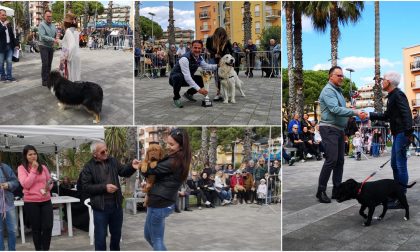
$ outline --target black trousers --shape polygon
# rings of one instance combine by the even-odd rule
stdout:
[[[189,86],[186,81],[185,82],[184,75],[181,73],[171,73],[170,76],[169,80],[169,84],[173,87],[173,91],[174,95],[173,99],[176,100],[180,99],[181,97],[179,93],[180,93],[181,87],[187,87]],[[200,88],[204,88],[204,83],[202,77],[200,76],[195,76],[195,74],[192,78],[197,84]],[[197,91],[197,90],[193,88],[189,88],[191,89],[188,89],[187,93],[193,95],[198,92]]]
[[[202,190],[200,189],[198,190],[194,190],[190,192],[190,195],[195,195],[197,198],[197,206],[201,206],[201,204],[202,200],[207,201],[207,199]]]
[[[320,126],[320,132],[325,150],[325,160],[319,177],[318,192],[325,192],[326,190],[328,181],[332,171],[333,175],[332,177],[333,183],[333,194],[334,191],[342,181],[344,160],[344,151],[345,147],[344,140],[344,131],[337,129],[333,127],[325,126]]]
[[[49,251],[53,224],[53,210],[51,201],[47,201],[45,202],[24,202],[24,209],[25,213],[30,221],[31,226],[32,230],[33,241],[35,246],[35,250],[40,251]]]
[[[42,77],[42,81],[43,83],[47,81],[48,79],[49,74],[51,70],[51,66],[53,58],[54,50],[53,48],[42,46],[40,44],[39,49],[40,47],[40,52],[42,64],[42,71],[41,73]]]

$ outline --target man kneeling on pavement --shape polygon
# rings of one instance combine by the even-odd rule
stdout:
[[[174,105],[179,108],[183,108],[183,104],[181,101],[180,91],[182,86],[191,87],[182,95],[187,99],[192,102],[196,101],[192,96],[198,92],[203,95],[208,95],[208,90],[204,89],[204,84],[202,76],[195,76],[194,74],[200,66],[203,70],[212,71],[217,71],[217,64],[207,64],[204,60],[200,55],[204,43],[200,40],[194,40],[192,43],[192,50],[182,55],[171,72],[169,79],[169,83],[173,88],[174,98],[173,96]]]

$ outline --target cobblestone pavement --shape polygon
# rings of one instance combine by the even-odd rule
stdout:
[[[46,87],[41,86],[41,62],[39,53],[25,53],[19,62],[13,64],[13,75],[18,81],[14,83],[0,83],[0,98],[2,102],[2,106],[0,106],[0,124],[13,125],[92,125],[93,117],[83,109],[73,108],[69,108],[65,110],[59,110],[57,104],[57,100],[49,91]],[[104,93],[104,98],[101,116],[101,125],[133,125],[133,73],[132,52],[127,51],[101,50],[91,50],[82,48],[80,51],[82,64],[81,76],[83,81],[90,81],[98,83],[103,89]],[[60,54],[56,50],[52,64],[53,69],[58,67]]]
[[[205,251],[209,250],[218,251],[232,250],[239,251],[271,251],[275,250],[279,251],[281,247],[281,225],[280,204],[270,205],[272,207],[244,204],[242,205],[232,205],[210,209],[199,210],[193,207],[193,212],[187,212],[175,213],[166,218],[165,233],[165,244],[168,250],[199,251]],[[143,237],[143,230],[146,214],[145,212],[140,212],[136,215],[132,215],[124,212],[124,219],[122,231],[122,235],[121,250],[140,251],[144,250],[148,251],[153,250]],[[77,229],[74,229],[74,237],[68,237],[67,233],[52,238],[50,250],[76,250],[81,251],[94,250],[94,246],[89,246],[89,240],[88,233]],[[17,250],[34,250],[31,234],[27,234],[25,244],[20,244],[20,237],[17,241]]]
[[[147,78],[135,78],[135,90],[136,94],[135,105],[135,120],[137,125],[153,125],[157,124],[170,125],[280,125],[281,101],[281,86],[279,78],[260,78],[260,70],[254,70],[254,78],[247,79],[242,71],[239,76],[244,83],[243,87],[246,97],[241,96],[237,90],[236,100],[236,104],[226,104],[219,102],[213,102],[213,107],[209,107],[205,108],[201,106],[203,96],[197,93],[194,97],[198,100],[196,103],[187,101],[183,98],[184,104],[184,108],[176,108],[173,104],[173,93],[172,88],[169,84],[168,77],[159,78],[150,80]],[[212,99],[216,93],[214,81],[212,79],[208,96]],[[183,87],[180,92],[181,96],[189,88]]]
[[[388,210],[385,217],[382,221],[373,220],[371,226],[364,228],[362,218],[358,213],[360,206],[356,200],[346,201],[342,203],[333,202],[329,204],[320,204],[315,197],[319,174],[324,161],[309,161],[304,163],[298,163],[294,166],[283,165],[283,250],[304,250],[308,251],[317,250],[339,250],[354,251],[377,250],[389,251],[404,250],[419,250],[420,244],[419,234],[420,230],[420,186],[416,185],[407,191],[407,198],[410,205],[410,221],[403,221],[404,210]],[[352,178],[359,182],[363,180],[390,158],[389,152],[382,157],[372,158],[368,156],[369,160],[357,161],[353,158],[345,158],[343,181]],[[420,157],[412,156],[408,160],[409,182],[420,179]],[[389,163],[370,180],[371,181],[388,178],[393,178],[392,170]],[[374,216],[378,216],[382,210],[382,206],[377,206]],[[332,183],[330,179],[327,194],[331,196]]]

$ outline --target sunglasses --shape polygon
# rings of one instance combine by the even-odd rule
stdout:
[[[340,78],[344,77],[344,75],[338,74],[333,74]]]
[[[175,128],[171,130],[170,135],[174,136],[178,136],[178,135],[182,136],[183,134],[182,130],[178,128]]]
[[[100,155],[104,155],[108,153],[108,150],[106,149],[104,150],[99,153]]]

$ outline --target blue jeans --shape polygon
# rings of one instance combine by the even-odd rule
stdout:
[[[5,225],[6,223],[8,234],[8,250],[10,251],[14,251],[17,249],[15,248],[16,242],[16,210],[13,208],[6,212]],[[0,226],[0,251],[4,251],[5,250],[4,241],[4,236],[3,221]]]
[[[416,139],[415,137],[414,142],[416,146],[416,150],[415,151],[416,153],[420,153],[420,129],[415,129],[413,134],[417,137]]]
[[[404,185],[408,184],[407,158],[406,154],[407,148],[407,139],[404,134],[405,133],[400,133],[393,137],[394,142],[392,146],[391,159],[391,165],[393,172],[394,179]],[[407,188],[403,188],[403,192],[405,193]]]
[[[94,218],[94,230],[95,250],[106,251],[106,242],[107,230],[108,224],[111,236],[110,243],[110,251],[120,251],[120,244],[121,234],[123,219],[123,214],[122,207],[118,206],[114,203],[115,204],[106,204],[104,210],[93,210]]]
[[[3,80],[12,78],[12,64],[13,48],[9,45],[6,46],[6,51],[2,53],[0,53],[0,71],[1,79]],[[5,73],[4,67],[4,63],[6,60],[6,71]]]
[[[174,212],[175,205],[170,206],[165,208],[159,208],[147,207],[147,213],[146,220],[144,228],[144,234],[146,241],[152,246],[154,251],[165,251],[167,250],[164,244],[164,240],[165,218]]]
[[[217,194],[219,194],[219,198],[223,201],[224,200],[230,200],[232,199],[232,195],[231,190],[220,190],[222,191]]]

